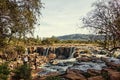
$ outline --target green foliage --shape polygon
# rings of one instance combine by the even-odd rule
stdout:
[[[1,40],[3,41],[0,40],[0,45],[1,43],[0,48],[2,44],[3,46],[4,44],[4,42],[6,39],[9,44],[10,40],[12,40],[13,37],[20,38],[24,37],[28,34],[32,34],[35,27],[34,28],[34,23],[35,25],[38,19],[41,14],[40,15],[40,10],[42,6],[41,0],[26,0],[28,1],[24,0],[0,0],[0,13],[3,13],[0,16],[0,39],[3,39]]]
[[[107,71],[103,71],[102,74],[103,78],[106,80],[110,80],[109,75]]]
[[[104,51],[100,51],[99,54],[104,55],[107,53]]]
[[[10,61],[15,59],[17,54],[16,51],[15,51],[13,46],[10,45],[6,46],[3,50],[3,55],[6,56],[7,60],[9,60]]]
[[[53,45],[55,43],[59,43],[60,41],[60,40],[54,37],[50,37],[52,38],[46,38],[42,40],[42,44],[45,45]]]
[[[44,80],[62,80],[60,77],[56,76],[49,76]]]
[[[92,76],[88,73],[86,72],[81,74],[87,78],[91,77]]]
[[[1,38],[0,41],[0,49],[2,49],[6,47],[7,45],[7,41],[6,43],[5,39]]]
[[[107,48],[111,47],[112,44],[114,48],[115,47],[120,45],[116,43],[119,42],[120,42],[120,32],[119,34],[120,28],[120,10],[119,12],[120,7],[119,0],[98,0],[94,2],[92,6],[94,7],[93,10],[90,11],[87,16],[85,16],[82,20],[84,25],[83,26],[87,28],[89,27],[89,28],[94,30],[95,32],[99,34],[104,35],[105,39],[104,37],[104,47]]]
[[[22,79],[27,80],[31,80],[31,69],[29,65],[25,64],[19,67],[14,71],[15,75],[14,76],[15,80],[19,80]]]
[[[8,63],[4,63],[0,65],[0,80],[7,80],[8,78],[9,73],[10,75],[10,69],[8,67]]]
[[[26,42],[27,40],[26,44],[29,45],[40,45],[41,44],[41,40],[38,36],[37,38],[27,38]],[[29,42],[29,43],[28,44],[28,42]]]
[[[15,50],[18,54],[22,54],[25,53],[25,47],[21,46],[17,45],[19,46],[15,46]]]
[[[118,67],[117,70],[118,71],[120,72],[120,67]]]

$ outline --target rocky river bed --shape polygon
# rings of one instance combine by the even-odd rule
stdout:
[[[116,70],[120,68],[120,60],[112,57],[100,57],[102,58],[97,57],[93,56],[95,57],[90,57],[84,56],[86,57],[73,58],[61,60],[56,59],[55,61],[54,59],[52,63],[48,63],[40,67],[41,68],[44,70],[38,73],[39,78],[40,77],[55,76],[61,76],[61,79],[65,78],[63,79],[66,80],[87,80],[88,77],[89,78],[93,77],[98,76],[98,79],[88,79],[89,80],[104,80],[104,76],[103,78],[104,75],[103,74],[105,69],[105,73],[107,70],[109,74],[109,71],[114,71],[112,72],[116,71],[114,72],[118,75],[117,77],[118,79],[109,79],[112,80],[120,80],[120,78],[119,76],[120,76],[120,72]]]
[[[38,72],[37,75],[39,79],[36,80],[44,80],[47,78],[45,77],[54,76],[60,77],[60,80],[120,80],[120,61],[119,57],[118,57],[116,57],[116,54],[112,54],[105,50],[100,49],[102,48],[97,48],[97,49],[93,47],[85,47],[81,46],[83,47],[59,47],[52,49],[51,47],[43,49],[44,48],[38,48],[37,52],[40,55],[48,57],[48,58],[47,62],[42,65],[41,64],[38,68],[42,70]],[[119,51],[118,50],[117,55],[118,56]]]

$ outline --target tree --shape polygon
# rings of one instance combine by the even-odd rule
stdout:
[[[120,24],[119,26],[120,20],[120,0],[99,0],[97,1],[93,4],[94,8],[88,15],[89,16],[85,17],[82,19],[85,27],[89,27],[94,29],[98,32],[96,33],[100,33],[104,35],[105,35],[105,46],[107,46],[108,44],[108,47],[110,43],[108,42],[111,40],[113,44],[114,42],[114,47],[116,46],[116,42],[119,41],[120,41]]]
[[[40,15],[40,10],[42,6],[41,0],[0,0],[0,37],[1,41],[4,41],[7,37],[8,41],[9,42],[13,36],[18,38],[18,37],[20,38],[27,35],[28,34],[32,33],[34,29],[34,24],[36,24],[38,19]]]
[[[16,80],[22,80],[20,79],[27,80],[31,80],[32,76],[31,78],[31,69],[29,65],[27,64],[25,64],[20,66],[13,72],[15,73],[14,78]]]

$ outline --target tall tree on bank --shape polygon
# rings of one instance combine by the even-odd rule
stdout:
[[[117,45],[119,41],[120,44],[120,0],[97,0],[93,5],[94,9],[90,12],[89,12],[87,16],[82,19],[84,24],[84,27],[88,27],[93,28],[98,32],[96,33],[100,33],[105,35],[105,47],[108,48],[106,47],[110,45],[108,44],[114,44],[114,46],[112,47],[120,46],[120,45]]]
[[[9,43],[9,41],[10,41],[12,37],[22,37],[28,34],[33,32],[34,28],[34,24],[36,24],[38,19],[40,15],[40,10],[42,6],[41,0],[0,0],[0,44],[7,38]]]

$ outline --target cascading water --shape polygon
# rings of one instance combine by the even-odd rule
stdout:
[[[41,77],[43,74],[43,76],[48,74],[49,76],[49,73],[56,72],[60,74],[64,74],[68,68],[71,69],[75,69],[80,70],[85,72],[89,69],[93,69],[100,70],[104,67],[106,67],[105,63],[100,60],[100,64],[99,62],[91,62],[93,61],[89,62],[77,62],[79,61],[75,59],[77,58],[73,58],[74,54],[75,52],[76,54],[76,50],[80,48],[79,47],[67,47],[67,50],[66,52],[70,52],[68,56],[70,57],[66,59],[56,59],[52,61],[57,63],[55,64],[51,63],[47,63],[40,67],[41,68],[45,71],[38,73]],[[50,47],[46,48],[44,51],[44,55],[47,56],[48,56],[50,49],[51,51]],[[58,48],[55,48],[53,52],[54,53],[58,56],[59,52],[60,52]],[[57,51],[58,49],[58,53],[57,55]],[[69,48],[69,51],[68,49]]]
[[[75,49],[77,48],[73,47],[72,46],[71,52],[69,58],[73,58],[74,52],[75,54]]]
[[[44,56],[48,56],[49,50],[51,48],[48,48],[50,47],[46,48],[46,55]]]
[[[50,48],[49,47],[47,48],[43,51],[43,56],[48,56],[49,50]]]
[[[46,54],[46,48],[43,52],[43,56],[47,55]]]
[[[71,56],[73,51],[73,47],[70,47],[70,55],[68,56]]]

